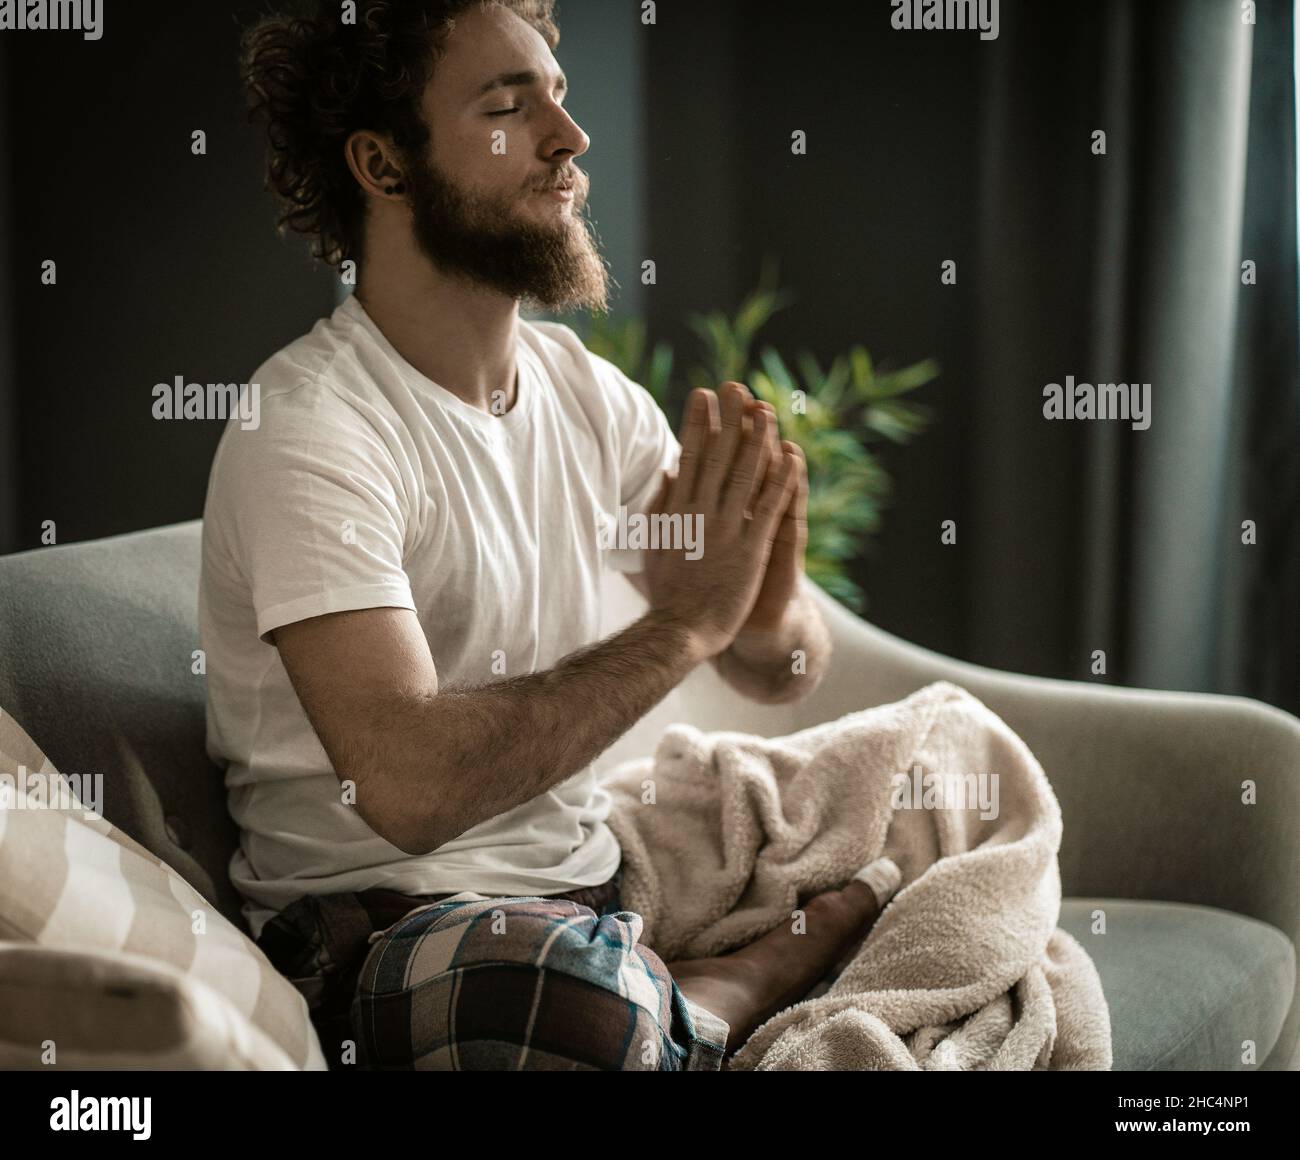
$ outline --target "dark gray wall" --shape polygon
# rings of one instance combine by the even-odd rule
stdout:
[[[960,655],[963,649],[965,548],[939,544],[939,521],[966,516],[962,482],[969,454],[966,386],[974,361],[970,294],[939,285],[940,261],[953,257],[969,273],[974,255],[980,66],[990,49],[974,33],[890,34],[888,4],[812,6],[793,14],[788,5],[747,0],[668,0],[658,5],[658,25],[647,34],[650,248],[660,275],[648,305],[655,330],[687,352],[695,347],[684,321],[688,312],[733,308],[757,282],[765,254],[779,258],[782,282],[799,300],[773,319],[765,339],[786,355],[808,348],[824,363],[861,342],[879,363],[896,366],[935,356],[945,374],[916,397],[939,410],[937,424],[915,446],[881,452],[896,485],[895,505],[862,572],[872,622],[931,648]],[[807,132],[808,155],[792,156],[791,133]]]
[[[15,527],[0,526],[0,552],[38,547],[41,521],[55,520],[59,542],[77,541],[200,516],[211,458],[222,425],[218,422],[158,422],[151,417],[153,386],[181,375],[189,382],[245,382],[263,359],[332,308],[330,277],[313,270],[303,247],[277,239],[272,204],[260,188],[259,147],[244,123],[237,73],[238,15],[248,6],[137,0],[107,7],[103,39],[87,43],[75,33],[9,33],[3,81],[8,207],[3,229],[13,301],[4,343],[14,346],[9,392],[17,436],[16,485],[9,488]],[[57,261],[58,285],[40,285],[41,262]],[[207,131],[207,156],[192,156],[190,133]]]
[[[237,70],[238,27],[265,4],[177,4],[165,0],[137,0],[108,8],[103,39],[87,43],[76,33],[8,34],[0,46],[0,205],[0,331],[0,553],[39,547],[42,520],[55,520],[59,543],[88,539],[200,516],[220,422],[158,422],[151,416],[153,386],[181,375],[188,382],[246,382],[259,363],[333,308],[340,287],[330,272],[312,266],[304,243],[276,236],[272,201],[261,189],[258,140],[245,123]],[[634,6],[598,0],[564,0],[559,58],[572,83],[570,107],[593,141],[581,164],[593,175],[592,208],[619,290],[612,306],[616,315],[642,309],[639,268],[645,248],[639,23]],[[58,285],[40,286],[40,264],[49,257],[58,263]],[[207,157],[192,156],[189,137],[195,128],[207,131]]]
[[[577,164],[591,177],[590,211],[616,284],[610,312],[615,318],[644,312],[644,293],[639,276],[646,249],[645,210],[646,197],[644,154],[643,42],[637,4],[610,0],[563,0],[557,8],[562,37],[556,56],[571,85],[565,106],[592,141],[588,151]]]

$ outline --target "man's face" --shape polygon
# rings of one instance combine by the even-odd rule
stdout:
[[[432,131],[428,156],[404,158],[417,242],[436,267],[544,310],[584,309],[604,312],[608,305],[608,274],[594,235],[582,212],[587,200],[588,178],[572,161],[587,150],[590,140],[561,107],[565,86],[558,65],[542,37],[515,14],[499,7],[474,8],[459,18],[424,95],[422,112]],[[556,186],[571,186],[568,194],[556,194]]]

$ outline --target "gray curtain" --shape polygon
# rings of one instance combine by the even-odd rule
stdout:
[[[1113,1],[1084,8],[1019,4],[1002,22],[1003,43],[988,73],[980,191],[978,387],[974,401],[970,595],[971,651],[1002,668],[1032,669],[1045,647],[1065,657],[1068,676],[1141,686],[1245,694],[1300,713],[1300,552],[1300,380],[1297,375],[1297,297],[1293,15],[1290,0],[1261,0],[1256,27],[1243,24],[1236,0]],[[1151,428],[1101,421],[1051,422],[1042,415],[1042,388],[1069,375],[1082,382],[1151,383]],[[1242,285],[1242,261],[1256,262],[1257,285]],[[1107,153],[1093,155],[1092,133],[1106,131]],[[1244,520],[1254,521],[1258,543],[1242,544]],[[1094,650],[1106,653],[1105,676],[1092,674]]]

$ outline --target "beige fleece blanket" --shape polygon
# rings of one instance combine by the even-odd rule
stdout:
[[[785,922],[811,893],[843,886],[859,868],[884,854],[902,869],[902,886],[826,992],[789,1007],[760,1026],[734,1058],[734,1068],[759,1070],[1108,1070],[1112,1064],[1109,1013],[1092,960],[1077,942],[1057,926],[1061,898],[1057,855],[1062,829],[1059,806],[1039,762],[1009,727],[972,695],[949,682],[937,682],[904,699],[779,739],[732,733],[705,734],[686,724],[666,729],[653,757],[625,763],[610,773],[607,783],[615,802],[609,822],[624,850],[623,903],[644,918],[643,941],[666,961],[726,954]]]

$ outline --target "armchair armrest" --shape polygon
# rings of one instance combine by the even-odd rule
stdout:
[[[1050,779],[1062,809],[1064,828],[1059,859],[1063,896],[1175,901],[1225,909],[1270,923],[1300,947],[1300,720],[1280,709],[1243,697],[1134,689],[1012,674],[962,662],[908,643],[863,621],[818,589],[817,595],[834,642],[835,654],[823,684],[796,707],[796,728],[804,728],[860,708],[895,701],[936,680],[945,679],[968,690],[1002,718],[1030,747]],[[1265,1068],[1300,1068],[1300,985],[1296,986],[1286,1021]],[[1244,801],[1247,781],[1253,785],[1254,805]]]
[[[911,644],[862,621],[818,589],[817,595],[836,647],[830,671],[819,688],[795,708],[798,729],[868,706],[895,701],[936,680],[950,680],[978,697],[1024,739],[1044,768],[1060,801],[1065,825],[1060,860],[1063,892],[1069,895],[1157,899],[1220,907],[1270,922],[1296,941],[1300,924],[1300,877],[1297,852],[1300,829],[1300,720],[1276,708],[1242,697],[1144,690],[1017,675],[962,662]],[[1254,782],[1257,805],[1244,804],[1242,782]]]

